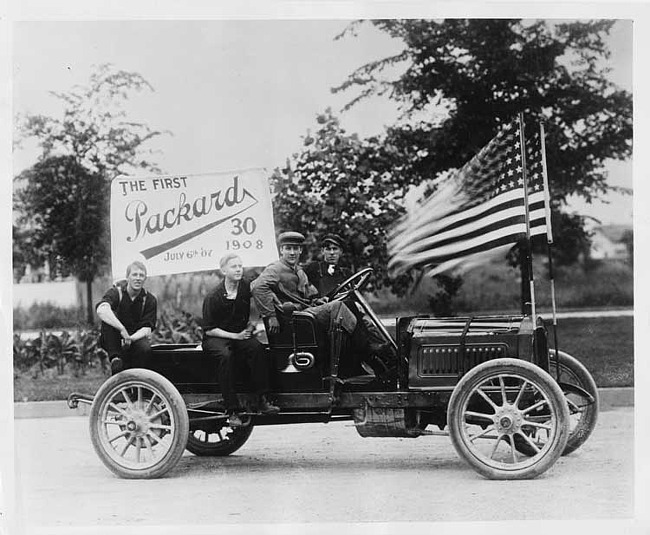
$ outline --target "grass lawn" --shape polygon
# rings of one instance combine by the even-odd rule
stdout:
[[[559,348],[574,356],[584,364],[593,376],[599,387],[619,387],[634,386],[633,317],[615,317],[613,318],[575,318],[558,320],[558,338]],[[93,369],[84,376],[76,377],[69,375],[58,376],[54,373],[49,373],[44,377],[33,378],[26,374],[19,374],[14,380],[14,401],[64,400],[73,391],[89,394],[94,394],[108,376],[99,370]],[[551,346],[553,341],[551,328],[549,330]]]
[[[625,387],[634,385],[634,340],[633,317],[621,317],[607,318],[568,318],[558,320],[558,341],[559,349],[568,353],[580,360],[590,372],[599,387]],[[552,329],[549,329],[551,348],[553,343]]]
[[[102,383],[109,377],[99,370],[93,369],[83,376],[75,377],[71,374],[66,374],[59,376],[52,370],[48,370],[55,373],[46,373],[45,377],[32,378],[29,374],[19,374],[14,376],[14,401],[40,401],[65,400],[71,392],[94,394]]]

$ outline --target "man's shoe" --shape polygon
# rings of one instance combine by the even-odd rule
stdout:
[[[111,374],[114,375],[122,371],[124,368],[122,359],[118,357],[115,357],[111,359],[110,364],[111,370]]]
[[[281,410],[280,407],[276,406],[272,404],[267,400],[265,396],[262,396],[259,403],[259,411],[264,414],[272,414],[277,413]]]
[[[245,424],[240,415],[236,413],[232,413],[228,418],[228,422],[231,427],[243,427]]]

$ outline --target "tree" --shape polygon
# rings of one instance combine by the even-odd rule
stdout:
[[[396,162],[394,147],[374,137],[362,140],[355,134],[347,134],[330,109],[316,117],[319,127],[315,134],[304,137],[302,151],[296,154],[284,169],[275,171],[272,177],[274,192],[273,201],[275,224],[278,230],[299,230],[307,235],[306,247],[313,258],[317,254],[322,236],[330,232],[339,233],[349,246],[347,256],[354,270],[370,265],[377,270],[373,284],[377,288],[387,284],[400,293],[406,288],[409,278],[389,279],[387,273],[386,230],[404,212],[402,199],[412,182],[408,161]]]
[[[87,282],[87,289],[103,264],[108,251],[105,229],[105,218],[109,184],[100,173],[90,171],[84,167],[72,156],[50,156],[21,173],[17,179],[25,181],[26,185],[15,193],[15,205],[20,214],[17,220],[31,237],[32,254],[36,253],[40,262],[58,266],[64,275],[75,273],[81,282]],[[88,289],[87,315],[91,323],[93,318],[92,295]]]
[[[124,104],[133,94],[153,88],[140,74],[115,69],[111,65],[103,64],[91,74],[88,86],[76,86],[66,93],[50,93],[64,104],[62,117],[28,114],[17,117],[17,145],[27,138],[35,139],[42,151],[36,164],[15,178],[15,209],[19,216],[21,239],[30,241],[41,251],[40,258],[58,259],[64,272],[73,274],[86,283],[88,307],[88,321],[92,323],[92,282],[107,263],[109,183],[113,177],[139,170],[160,171],[146,157],[152,153],[146,149],[146,142],[166,132],[152,130],[148,125],[128,120]]]
[[[544,21],[460,19],[456,20],[379,20],[370,22],[391,36],[403,41],[404,49],[400,54],[362,66],[334,91],[361,89],[360,93],[348,104],[347,109],[361,99],[383,94],[399,102],[404,110],[403,120],[387,131],[386,142],[397,148],[396,154],[407,161],[421,182],[460,167],[493,137],[498,127],[524,111],[530,119],[542,119],[546,125],[546,144],[552,208],[558,223],[566,222],[574,237],[576,220],[559,215],[570,194],[577,194],[590,201],[608,190],[605,162],[609,159],[625,159],[631,155],[632,125],[632,99],[629,93],[614,86],[607,78],[606,60],[610,55],[604,40],[615,21],[577,22],[552,24]],[[403,73],[391,81],[380,80],[380,74],[395,65],[403,67]],[[554,229],[557,235],[563,235],[562,227]],[[575,247],[574,240],[566,240],[570,247]],[[353,24],[347,32],[356,31]]]
[[[59,154],[72,156],[89,171],[102,173],[108,181],[120,174],[126,174],[139,170],[160,171],[157,167],[145,157],[153,152],[145,148],[145,143],[155,137],[170,132],[153,130],[146,124],[128,120],[124,104],[132,95],[146,90],[153,91],[152,86],[138,73],[116,70],[111,64],[102,64],[92,72],[88,86],[76,86],[66,93],[50,92],[52,96],[62,101],[64,108],[62,118],[29,114],[17,116],[18,143],[27,138],[35,138],[42,150],[40,160]]]

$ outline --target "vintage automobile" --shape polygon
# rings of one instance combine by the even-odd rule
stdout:
[[[543,320],[526,316],[480,316],[439,318],[415,316],[397,318],[394,339],[360,293],[373,271],[368,267],[351,276],[333,292],[333,299],[355,301],[398,352],[395,381],[380,381],[373,373],[352,377],[341,377],[338,364],[350,356],[340,328],[327,335],[321,332],[308,312],[296,312],[282,320],[280,333],[268,337],[267,351],[273,362],[274,403],[282,410],[270,416],[250,412],[245,426],[231,427],[223,408],[214,362],[208,361],[197,344],[155,345],[151,369],[127,369],[109,378],[93,397],[73,392],[67,401],[72,409],[80,402],[92,403],[89,416],[91,441],[103,464],[122,478],[157,478],[173,469],[186,449],[198,456],[226,456],[236,451],[248,440],[256,425],[294,424],[351,420],[362,437],[418,437],[448,433],[457,452],[482,476],[492,479],[532,479],[549,469],[561,455],[574,451],[586,441],[595,426],[598,413],[598,394],[593,378],[580,362],[568,354],[549,349]],[[249,395],[242,393],[241,402],[245,404]]]

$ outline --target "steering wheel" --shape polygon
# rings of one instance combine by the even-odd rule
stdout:
[[[350,276],[337,287],[326,295],[331,301],[341,301],[347,298],[352,293],[361,289],[366,286],[374,270],[371,267],[367,267]]]

